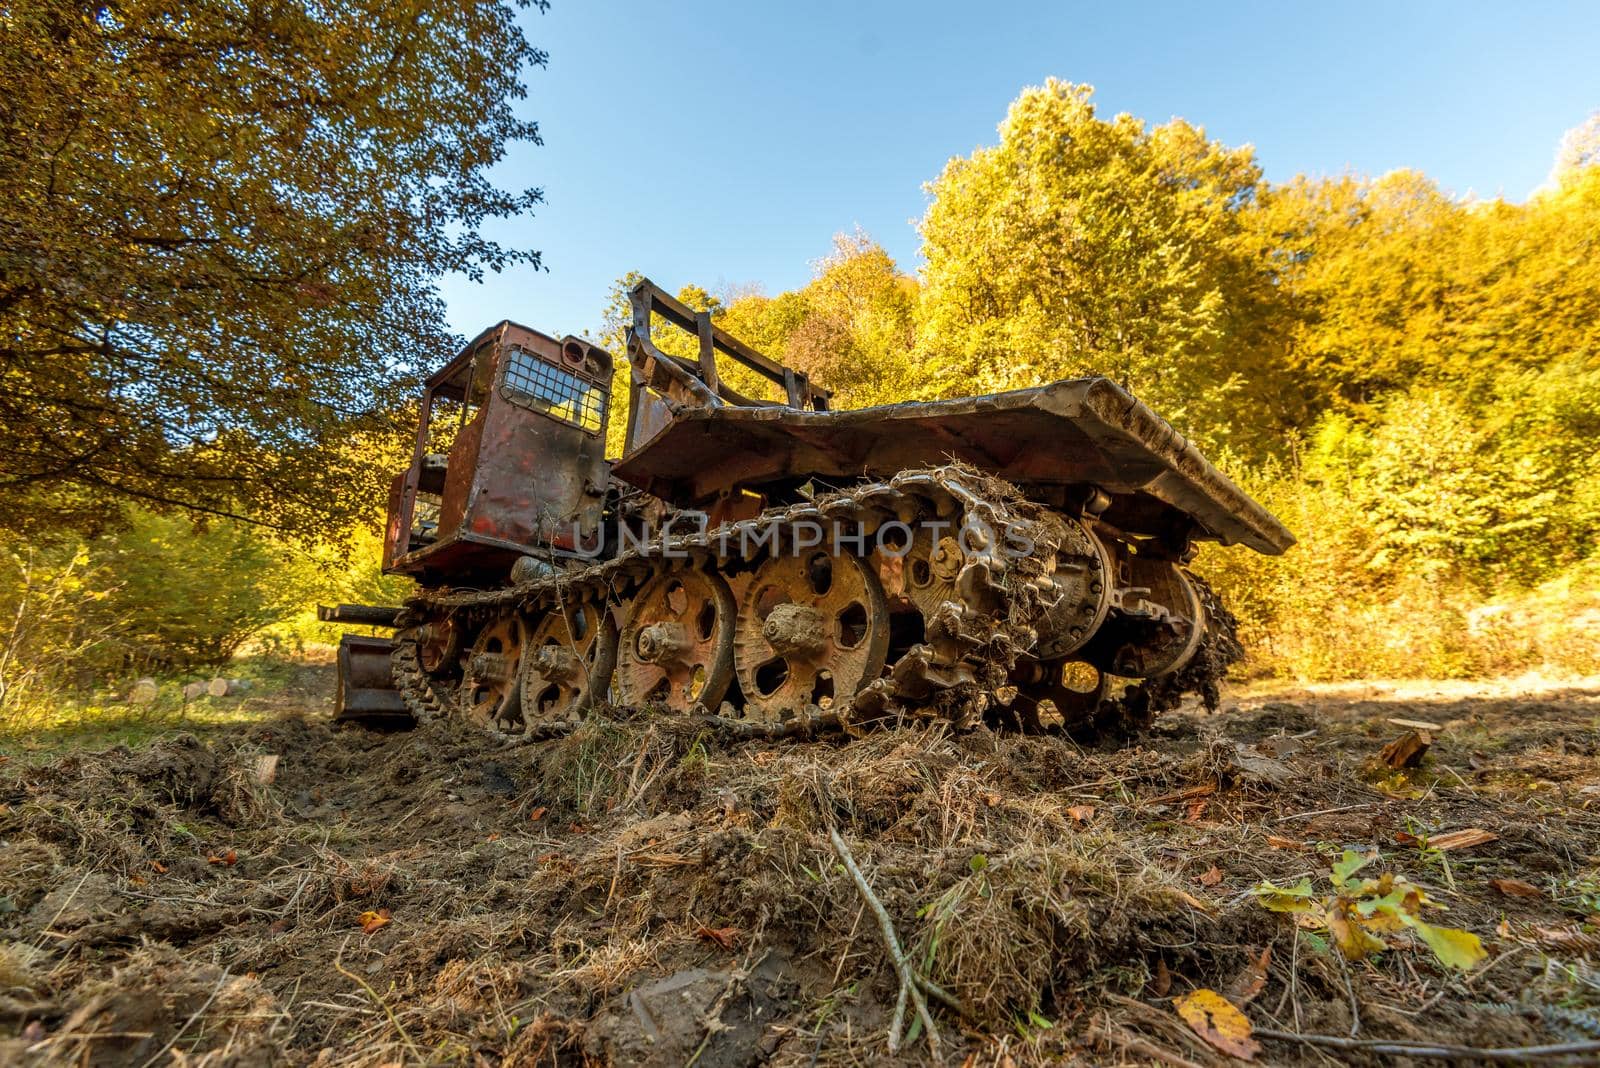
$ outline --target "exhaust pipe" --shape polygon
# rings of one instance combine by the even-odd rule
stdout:
[[[397,621],[402,609],[397,607],[377,606],[353,604],[320,605],[316,608],[319,621],[379,627],[395,628],[399,625]]]

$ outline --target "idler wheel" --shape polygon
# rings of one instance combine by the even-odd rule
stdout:
[[[717,574],[688,569],[655,577],[645,584],[627,607],[618,647],[615,681],[621,702],[631,705],[656,704],[677,712],[687,712],[697,704],[714,710],[721,701],[733,678],[734,599],[725,581]]]
[[[490,621],[480,629],[468,652],[460,694],[461,707],[468,720],[480,725],[502,727],[514,725],[520,718],[519,679],[520,661],[525,642],[525,627],[520,617],[512,615]]]
[[[872,566],[857,557],[817,553],[771,557],[762,563],[752,577],[741,604],[735,640],[735,661],[747,718],[776,722],[802,712],[811,704],[826,709],[851,698],[883,672],[889,644],[889,615],[883,588]]]
[[[603,604],[587,601],[559,606],[542,618],[532,631],[525,654],[521,694],[523,721],[526,726],[577,719],[608,692],[616,663],[617,628],[610,612]]]

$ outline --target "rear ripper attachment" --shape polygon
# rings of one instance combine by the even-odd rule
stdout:
[[[723,332],[646,281],[632,290],[633,322],[627,341],[632,380],[624,457],[603,460],[611,355],[578,339],[556,340],[507,322],[485,333],[429,381],[412,467],[395,479],[385,557],[388,572],[412,575],[422,588],[401,610],[340,606],[325,617],[394,628],[394,639],[349,639],[341,648],[341,718],[372,720],[371,707],[420,720],[453,715],[497,731],[536,737],[559,733],[601,703],[719,715],[767,727],[824,719],[857,730],[920,719],[1085,735],[1143,722],[1190,692],[1214,702],[1216,681],[1240,652],[1229,613],[1185,566],[1203,539],[1281,553],[1293,537],[1147,408],[1105,378],[1080,379],[985,397],[834,412],[827,392]],[[663,323],[688,332],[695,356],[664,352],[652,337]]]

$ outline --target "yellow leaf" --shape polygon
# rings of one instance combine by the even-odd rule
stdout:
[[[1201,988],[1174,1000],[1177,1012],[1197,1035],[1218,1050],[1243,1060],[1252,1060],[1260,1050],[1260,1045],[1252,1038],[1253,1027],[1242,1012],[1218,993],[1207,988]]]
[[[362,927],[364,933],[370,934],[391,923],[391,911],[385,908],[376,911],[370,910],[361,913],[357,920],[358,924]]]
[[[1386,948],[1386,943],[1371,934],[1357,922],[1353,922],[1351,917],[1342,906],[1329,909],[1327,920],[1330,933],[1343,956],[1349,960],[1360,960]]]
[[[1485,958],[1486,952],[1478,936],[1468,931],[1444,927],[1437,927],[1418,920],[1412,920],[1410,924],[1443,965],[1465,971],[1469,970]]]
[[[1317,907],[1312,898],[1313,890],[1310,878],[1303,878],[1297,886],[1285,888],[1263,881],[1252,888],[1251,892],[1258,900],[1263,907],[1276,912],[1305,912],[1312,911]]]

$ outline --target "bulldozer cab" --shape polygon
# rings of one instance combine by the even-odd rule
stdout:
[[[426,380],[412,462],[391,484],[384,552],[384,571],[422,577],[449,574],[453,581],[504,580],[514,562],[524,556],[590,555],[597,547],[608,476],[605,451],[612,355],[574,336],[559,340],[506,320],[477,336],[449,363]]]

